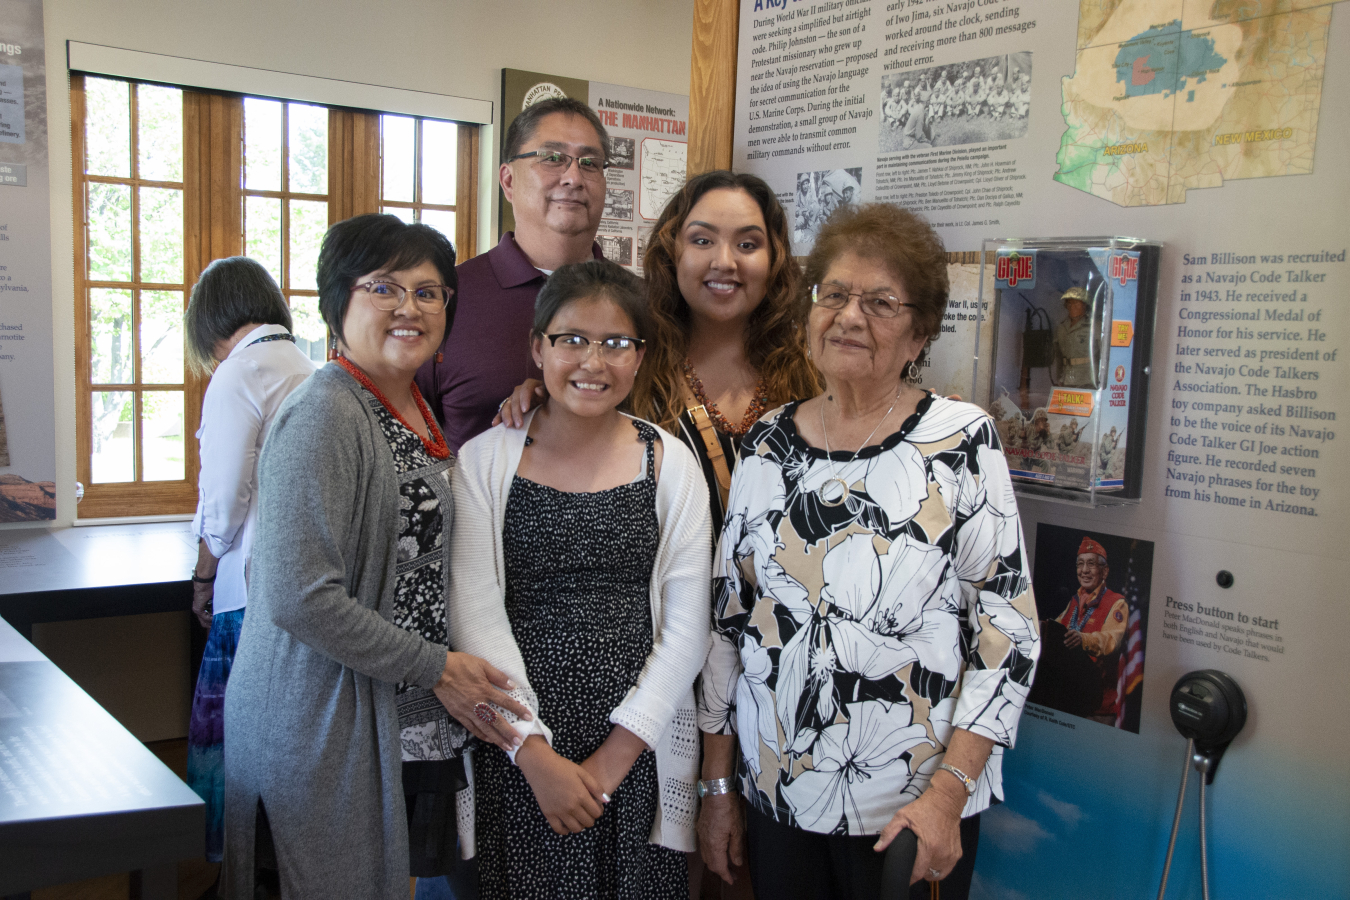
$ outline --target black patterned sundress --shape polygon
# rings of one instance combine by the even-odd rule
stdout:
[[[608,719],[635,684],[653,645],[649,586],[660,538],[655,508],[654,430],[644,423],[634,422],[646,448],[645,475],[632,483],[593,493],[568,493],[515,476],[505,511],[503,534],[507,612],[545,723],[553,730],[555,752],[579,764],[597,750],[615,726]],[[499,749],[487,745],[475,754],[476,831],[483,900],[566,900],[586,898],[653,900],[687,897],[688,879],[684,854],[647,842],[660,804],[655,754],[644,750],[594,826],[577,835],[557,835],[551,830],[524,776]]]

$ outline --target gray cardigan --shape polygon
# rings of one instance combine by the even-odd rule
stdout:
[[[259,520],[248,573],[249,604],[225,698],[225,855],[221,897],[252,900],[256,810],[260,800],[265,807],[281,867],[282,891],[289,898],[407,898],[409,860],[395,684],[404,680],[430,689],[443,671],[447,649],[391,623],[400,501],[392,453],[362,389],[341,367],[330,363],[292,393],[280,410],[260,456]]]

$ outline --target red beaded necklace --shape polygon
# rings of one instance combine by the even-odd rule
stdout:
[[[757,383],[754,396],[739,427],[733,426],[711,401],[707,398],[703,384],[698,377],[690,360],[687,357],[683,364],[683,371],[690,388],[698,401],[704,408],[717,430],[725,434],[736,437],[743,436],[755,424],[766,409],[768,401],[766,387],[762,377]]]
[[[411,386],[413,396],[422,417],[433,440],[418,435],[430,457],[440,460],[450,457],[450,450],[446,441],[439,429],[417,386],[414,382]],[[371,392],[397,421],[416,435],[414,430],[364,372],[347,358],[339,356],[334,360],[341,366],[367,390]]]

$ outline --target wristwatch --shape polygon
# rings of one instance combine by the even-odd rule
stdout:
[[[730,793],[733,788],[732,779],[727,777],[707,780],[698,780],[696,787],[698,798],[721,795]]]

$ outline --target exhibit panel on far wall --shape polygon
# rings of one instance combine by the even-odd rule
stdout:
[[[50,215],[47,139],[46,68],[41,0],[0,0],[0,163],[0,522],[43,522],[55,519],[55,424],[53,375]]]
[[[641,273],[642,258],[653,226],[667,200],[685,183],[689,96],[511,69],[502,69],[503,134],[522,109],[549,97],[572,97],[591,105],[610,137],[604,210],[596,239],[605,257]],[[501,201],[501,233],[513,228],[510,205]]]
[[[1242,686],[1252,715],[1209,790],[1210,881],[1216,897],[1350,897],[1350,782],[1317,775],[1350,764],[1350,696],[1327,681],[1336,641],[1350,626],[1335,577],[1350,554],[1350,458],[1340,424],[1350,415],[1345,349],[1350,323],[1350,106],[1350,7],[1338,2],[1297,5],[1005,0],[972,4],[922,0],[740,0],[732,166],[769,182],[793,223],[794,254],[808,254],[824,220],[843,203],[900,203],[930,220],[949,252],[950,304],[921,376],[923,387],[964,396],[992,413],[1015,478],[1047,648],[1016,747],[1004,756],[1005,802],[984,814],[973,897],[985,900],[1055,897],[1132,898],[1157,895],[1185,743],[1167,713],[1171,687],[1189,670],[1222,669]],[[1193,824],[1178,841],[1168,895],[1200,896],[1198,848]],[[1035,245],[1033,236],[1136,235],[1147,244],[1098,254]]]

